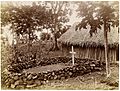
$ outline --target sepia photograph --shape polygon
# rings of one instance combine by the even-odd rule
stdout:
[[[1,16],[1,31],[0,35],[1,53],[1,90],[119,90],[119,1],[1,1],[1,6],[0,10]]]

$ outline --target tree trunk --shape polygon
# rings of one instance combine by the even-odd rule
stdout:
[[[108,60],[108,40],[107,33],[106,22],[104,20],[104,41],[105,45],[104,43],[105,49],[105,56],[106,68],[106,74],[108,78],[110,74],[110,64]]]
[[[58,35],[54,34],[54,46],[53,50],[59,50],[57,43],[57,36]]]
[[[54,32],[54,45],[53,50],[56,51],[54,50],[59,50],[57,43],[57,33],[58,29],[56,21],[56,17],[55,18],[55,19],[54,23],[55,21]]]

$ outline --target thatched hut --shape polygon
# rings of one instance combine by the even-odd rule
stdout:
[[[83,28],[80,30],[75,31],[75,26],[79,23],[75,23],[71,28],[62,35],[59,39],[59,41],[62,45],[62,49],[64,56],[68,56],[72,55],[69,53],[71,50],[71,45],[75,46],[74,47],[74,50],[76,53],[75,57],[84,58],[98,59],[99,60],[104,61],[105,59],[104,52],[105,54],[104,47],[104,32],[102,27],[101,31],[99,28],[96,34],[92,34],[94,35],[91,37],[90,36],[89,29],[90,31],[90,26],[87,26],[87,29],[83,29]],[[114,61],[119,60],[119,38],[118,31],[117,29],[119,28],[111,28],[111,30],[112,31],[108,32],[108,46],[109,46],[108,50],[109,60],[113,62]]]

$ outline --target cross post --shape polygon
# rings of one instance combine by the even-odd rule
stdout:
[[[76,51],[75,53],[72,45],[72,51],[70,52],[72,55],[72,63],[74,66],[74,56],[76,53]]]

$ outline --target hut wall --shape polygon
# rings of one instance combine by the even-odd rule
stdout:
[[[103,61],[105,61],[105,52],[104,48],[79,48],[79,50],[78,55],[80,55],[76,57],[82,58],[86,58],[95,59]],[[108,54],[108,60],[111,62],[115,62],[117,59],[117,50],[113,49],[109,49]]]
[[[63,55],[66,56],[67,56],[67,52],[68,53],[66,48],[64,47],[63,46],[62,51]]]
[[[116,60],[119,61],[119,45],[116,49]]]
[[[62,56],[70,56],[70,52],[69,54],[70,50],[70,47],[64,46],[62,46]]]
[[[110,49],[108,52],[108,59],[111,61],[109,62],[113,62],[117,61],[117,53],[118,49],[117,51],[114,47],[114,49]]]
[[[84,47],[74,47],[74,51],[76,52],[75,57],[78,58],[86,58],[95,59],[103,61],[105,61],[105,53],[104,48],[96,47],[98,48],[86,47],[88,48]],[[108,52],[108,60],[111,62],[115,62],[117,59],[118,54],[117,53],[118,50],[114,49],[109,49]],[[70,50],[71,52],[71,47],[63,47],[62,52],[63,50],[63,55],[66,56],[67,56],[71,57]]]
[[[75,57],[78,58],[79,58],[79,48],[74,47],[74,52],[76,52]],[[71,50],[70,49],[70,51],[71,51]]]

